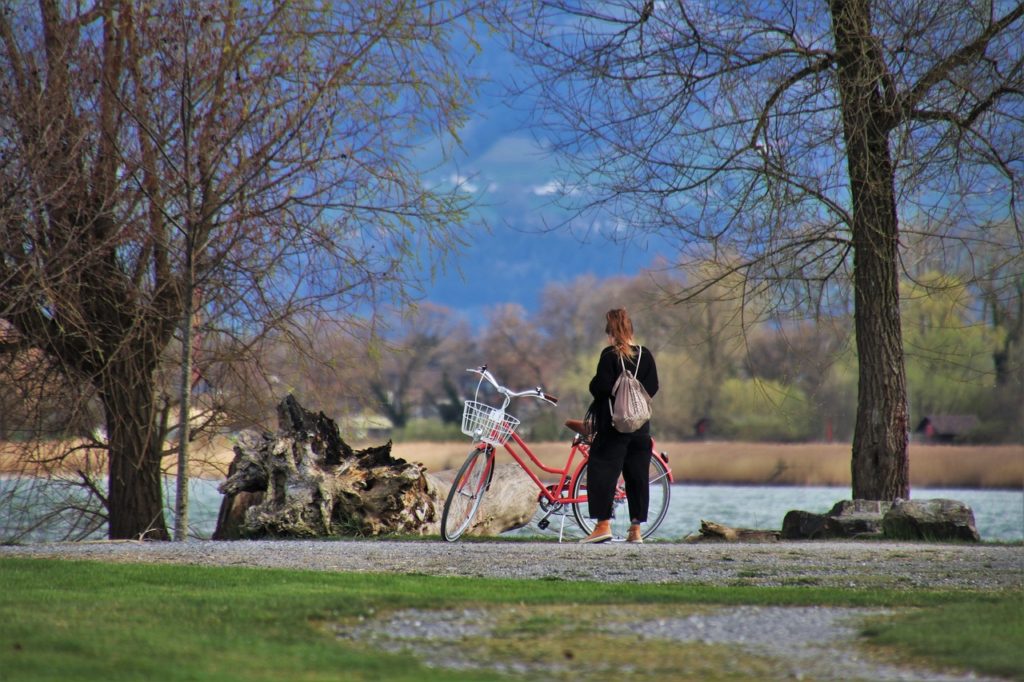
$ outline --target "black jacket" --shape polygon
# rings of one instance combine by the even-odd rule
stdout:
[[[611,410],[609,405],[612,389],[622,370],[622,366],[613,346],[608,346],[602,350],[595,374],[590,383],[589,389],[594,399],[587,414],[587,420],[592,423],[598,434],[611,430]],[[637,368],[637,378],[651,397],[657,393],[659,384],[655,360],[653,355],[648,348],[644,347],[640,356],[638,370],[636,363],[636,352],[632,359],[625,359],[625,368],[632,373]],[[634,351],[639,352],[640,346],[633,345]]]

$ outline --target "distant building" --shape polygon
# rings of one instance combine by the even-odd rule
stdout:
[[[951,443],[962,439],[981,424],[978,417],[974,415],[934,415],[924,417],[913,432],[922,443]]]
[[[381,441],[390,438],[393,427],[392,421],[383,415],[371,413],[363,413],[346,418],[347,435],[356,441]]]

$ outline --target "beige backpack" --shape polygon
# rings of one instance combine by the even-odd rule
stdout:
[[[643,348],[639,347],[636,364],[636,369],[632,374],[627,370],[621,356],[622,371],[612,389],[612,396],[609,400],[611,411],[613,427],[620,433],[633,433],[643,426],[652,416],[651,404],[652,400],[643,386],[636,377]]]

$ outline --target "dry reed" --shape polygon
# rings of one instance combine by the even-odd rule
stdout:
[[[667,453],[676,481],[682,483],[753,485],[850,485],[851,445],[838,443],[758,443],[715,441],[657,442],[658,449]],[[911,487],[1024,489],[1024,445],[928,445],[913,442],[910,446]],[[68,459],[60,460],[40,449],[28,460],[19,457],[14,445],[0,444],[0,474],[40,474],[86,470],[101,474],[106,463],[96,450],[79,449]],[[428,471],[436,472],[457,468],[471,449],[468,440],[445,442],[407,442],[394,444],[393,455],[425,466]],[[206,478],[223,478],[233,457],[230,444],[225,438],[194,448],[190,474]],[[570,447],[567,440],[563,442],[542,442],[530,446],[542,464],[553,468],[563,467]],[[165,458],[167,473],[174,474],[175,457]],[[499,461],[512,461],[504,449],[499,449]]]

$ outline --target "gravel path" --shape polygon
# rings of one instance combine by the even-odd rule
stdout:
[[[994,682],[998,679],[971,674],[900,666],[870,660],[854,646],[860,621],[868,617],[890,613],[881,609],[740,606],[724,608],[672,618],[661,617],[639,622],[610,620],[597,628],[607,633],[624,636],[629,641],[663,640],[680,644],[730,645],[743,653],[736,660],[743,660],[748,655],[776,661],[769,679],[789,679],[897,681],[960,682],[985,680]],[[411,652],[428,665],[445,668],[497,670],[536,678],[569,673],[568,679],[594,678],[593,671],[582,671],[580,661],[553,662],[549,660],[480,661],[479,656],[468,656],[459,643],[468,637],[489,638],[507,615],[484,609],[464,609],[437,611],[410,609],[392,612],[383,618],[335,628],[338,636],[390,652]],[[533,607],[524,613],[512,615],[521,618],[537,617],[538,608]],[[574,639],[571,635],[560,639],[571,647]],[[629,678],[629,674],[614,674],[613,679]],[[700,678],[691,674],[684,679]],[[719,679],[731,675],[719,673]]]
[[[392,572],[437,575],[635,582],[773,586],[798,585],[864,588],[931,589],[1021,589],[1024,585],[1024,546],[870,542],[787,542],[756,544],[712,543],[669,543],[580,545],[575,543],[488,541],[459,542],[366,540],[362,541],[264,541],[160,543],[117,542],[53,543],[0,547],[0,556],[35,556],[114,561],[269,567],[352,572]]]
[[[43,557],[109,561],[289,568],[338,572],[373,572],[457,576],[721,585],[845,587],[859,589],[1021,590],[1024,585],[1024,546],[865,542],[786,542],[761,544],[671,543],[581,545],[573,543],[489,541],[366,541],[266,541],[159,543],[116,542],[60,543],[0,547],[0,556]],[[780,660],[780,676],[789,679],[940,680],[953,681],[993,679],[974,675],[897,667],[865,659],[854,645],[858,622],[883,610],[824,607],[739,607],[717,608],[711,612],[650,620],[641,624],[611,621],[604,628],[613,634],[629,631],[659,640],[728,644],[756,656],[774,656]],[[566,671],[517,663],[496,665],[465,658],[458,644],[465,637],[486,635],[497,619],[483,608],[454,610],[393,612],[338,631],[338,637],[370,642],[385,650],[410,650],[431,665],[454,668],[489,666],[493,669],[532,675]]]

